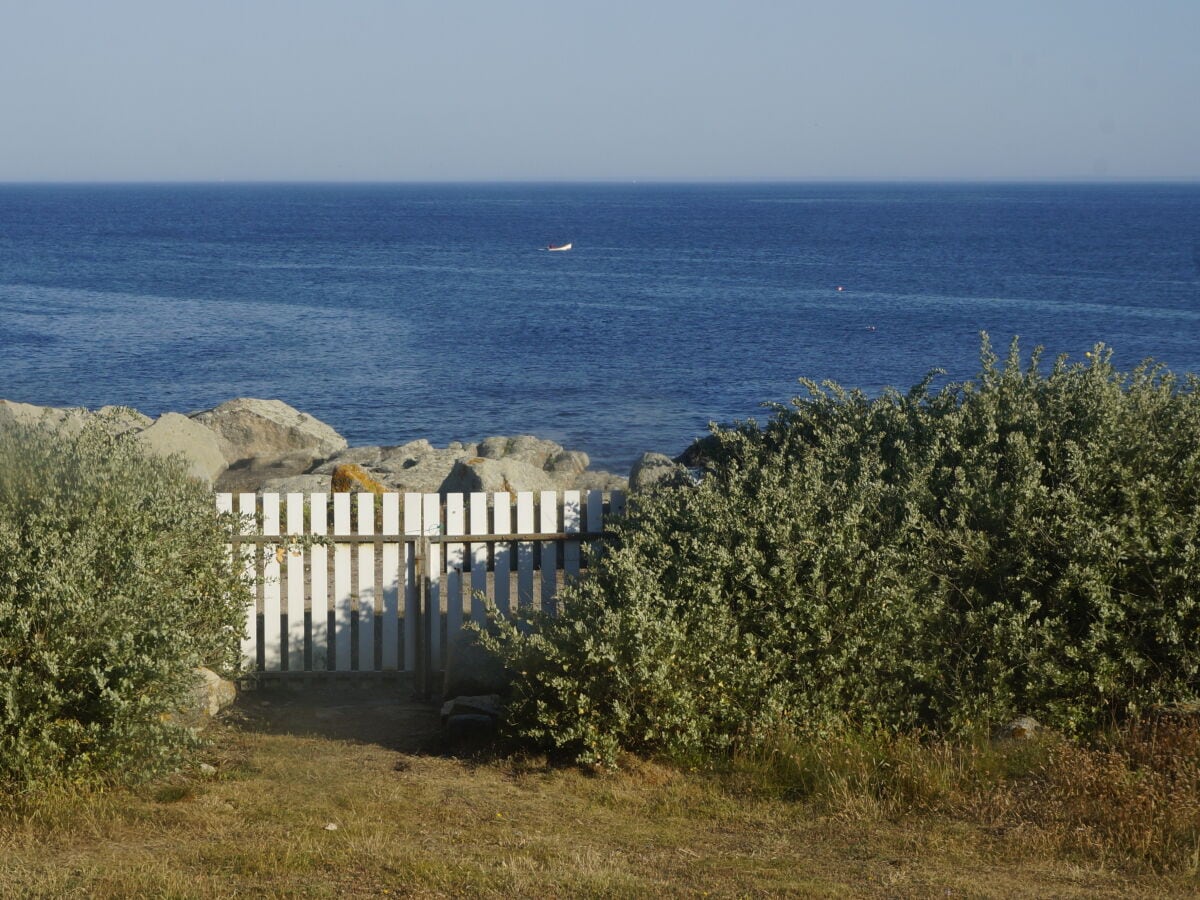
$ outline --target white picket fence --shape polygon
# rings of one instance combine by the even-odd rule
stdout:
[[[467,619],[485,620],[483,594],[505,612],[531,605],[553,613],[560,584],[581,573],[581,543],[598,539],[606,516],[622,512],[625,497],[619,492],[543,492],[440,494],[217,494],[217,510],[240,514],[240,531],[229,548],[243,563],[255,589],[255,601],[248,606],[242,649],[244,671],[262,674],[437,671],[443,667],[448,647]]]

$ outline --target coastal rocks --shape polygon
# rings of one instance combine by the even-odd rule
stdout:
[[[301,474],[316,461],[326,459],[347,447],[347,441],[327,424],[295,409],[282,401],[239,398],[221,404],[213,409],[193,414],[193,419],[213,431],[218,438],[227,463],[233,466],[245,460],[292,460],[292,466],[304,466],[289,474]]]
[[[382,448],[382,452],[376,466],[381,469],[391,472],[399,472],[420,467],[423,464],[444,465],[448,466],[463,455],[463,450],[450,447],[442,449],[433,447],[428,440],[420,439],[395,447]]]
[[[165,413],[155,421],[135,410],[126,407],[108,406],[92,411],[82,408],[57,408],[0,400],[0,428],[13,424],[25,427],[44,427],[55,433],[77,434],[86,426],[98,426],[113,435],[132,435],[152,455],[164,457],[179,456],[184,460],[190,475],[212,486],[226,465],[215,435],[206,428],[177,413]]]
[[[175,413],[165,413],[148,427],[136,433],[136,439],[152,454],[162,456],[178,455],[186,462],[189,474],[211,485],[225,469],[225,459],[213,432],[188,417]]]
[[[188,416],[166,412],[155,421],[130,407],[105,407],[98,410],[55,408],[0,400],[0,429],[10,422],[76,432],[94,420],[113,434],[134,436],[151,453],[162,455],[181,454],[193,476],[221,492],[336,492],[344,489],[428,493],[509,491],[624,490],[627,480],[613,473],[591,470],[588,454],[533,435],[491,436],[477,442],[453,442],[440,449],[423,438],[398,445],[351,447],[332,427],[280,401],[240,398]],[[333,473],[344,466],[343,478],[334,483]]]
[[[590,464],[590,460],[587,454],[581,451],[574,451],[562,450],[547,459],[543,464],[542,469],[555,478],[574,478],[584,473]]]
[[[152,418],[132,408],[112,405],[99,408],[92,414],[93,418],[100,422],[109,433],[118,435],[132,432],[136,433],[149,427],[155,422]]]
[[[255,489],[264,493],[275,493],[284,494],[293,492],[306,494],[317,493],[330,493],[331,485],[331,479],[330,475],[312,474],[301,475],[273,478],[263,482]]]
[[[302,451],[281,457],[257,458],[243,459],[228,467],[221,475],[216,484],[217,490],[233,492],[262,490],[262,485],[270,481],[295,476],[306,472],[314,463],[313,457],[307,452]]]
[[[574,481],[570,488],[582,491],[598,490],[603,491],[624,491],[628,489],[628,482],[626,478],[606,471],[600,470],[593,471],[589,470],[580,474]]]
[[[67,428],[71,433],[77,433],[92,414],[85,409],[45,407],[5,400],[0,402],[0,427],[11,425],[30,427],[39,425],[53,429]]]
[[[331,474],[338,465],[349,464],[357,464],[367,468],[378,467],[385,454],[394,448],[379,446],[363,446],[361,447],[348,447],[313,469],[313,474]],[[428,445],[427,441],[419,442]]]
[[[718,456],[720,444],[717,438],[711,434],[696,439],[674,460],[690,470],[704,472],[714,467],[714,459]]]
[[[434,447],[428,440],[420,439],[396,446],[357,447],[344,450],[312,468],[308,474],[332,475],[337,468],[350,464],[360,466],[365,475],[389,491],[428,493],[565,490],[621,490],[627,485],[624,479],[611,473],[587,470],[590,461],[586,453],[565,449],[555,442],[528,435],[514,437],[492,436],[475,443],[452,442],[445,448]]]
[[[212,409],[193,414],[191,418],[215,433],[228,468],[215,483],[218,491],[258,491],[265,482],[309,473],[313,465],[346,448],[347,441],[325,423],[280,401],[240,398],[223,403]]]
[[[10,423],[25,426],[42,425],[55,430],[64,429],[76,434],[86,424],[95,423],[111,434],[117,435],[144,430],[153,423],[151,418],[129,407],[115,406],[105,406],[93,411],[83,408],[66,408],[46,407],[0,399],[0,428]]]
[[[428,493],[437,492],[455,463],[468,452],[463,445],[435,448],[425,440],[418,440],[395,448],[380,460],[379,469],[384,482],[394,486],[395,490]],[[475,445],[470,445],[472,453]]]
[[[529,435],[519,435],[511,438],[500,436],[487,438],[478,445],[478,456],[490,459],[510,459],[520,461],[536,468],[543,468],[549,459],[563,452],[563,447],[555,442]]]
[[[661,453],[647,452],[632,467],[629,478],[630,491],[643,491],[656,488],[686,486],[694,483],[691,475],[684,466]]]
[[[403,445],[348,448],[312,469],[313,474],[331,475],[338,467],[351,464],[360,466],[368,476],[390,491],[428,493],[436,493],[456,460],[462,456],[463,450],[434,448],[426,439],[420,439]]]
[[[447,477],[441,488],[442,493],[453,491],[488,491],[593,490],[623,490],[626,486],[625,479],[607,472],[589,470],[590,458],[582,451],[565,450],[559,443],[529,435],[518,435],[514,437],[492,436],[480,441],[474,454],[464,454]]]
[[[473,457],[456,461],[452,469],[439,487],[440,493],[505,492],[555,490],[557,485],[553,477],[543,470],[518,459],[492,459],[481,457]]]

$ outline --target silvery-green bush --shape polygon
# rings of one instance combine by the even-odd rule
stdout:
[[[147,774],[175,760],[192,736],[173,716],[194,688],[194,666],[233,667],[249,591],[226,557],[227,524],[216,515],[211,490],[187,476],[182,462],[145,456],[131,437],[113,436],[97,421],[75,434],[39,427],[0,427],[0,783],[26,785],[49,779],[129,778]]]
[[[1006,363],[995,358],[985,340],[978,377],[932,393],[930,378],[906,394],[890,391],[875,399],[831,384],[804,383],[808,395],[775,407],[770,421],[715,429],[702,443],[711,471],[698,486],[638,496],[588,578],[563,592],[560,616],[521,629],[499,619],[485,639],[514,672],[509,725],[520,739],[588,761],[610,763],[620,750],[710,757],[773,732],[816,733],[832,729],[923,729],[972,734],[1020,712],[1074,734],[1200,693],[1200,383],[1194,375],[1180,381],[1152,364],[1121,374],[1101,346],[1081,364],[1059,360],[1043,372],[1037,352],[1024,367],[1014,344]]]

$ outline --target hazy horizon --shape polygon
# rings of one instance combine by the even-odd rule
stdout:
[[[835,7],[815,3],[613,0],[601,7],[526,2],[442,5],[386,0],[297,0],[284,6],[263,3],[46,0],[7,7],[0,42],[0,118],[5,124],[0,183],[350,183],[855,182],[1190,181],[1200,179],[1200,117],[1188,113],[1200,92],[1200,2],[1153,0],[1135,7],[1112,0],[1019,0],[995,7],[934,0],[912,7],[876,0],[850,0]]]
[[[520,178],[466,179],[447,178],[418,180],[342,179],[317,178],[305,179],[114,179],[0,180],[0,186],[156,186],[211,186],[218,185],[241,186],[321,186],[388,186],[473,185],[554,186],[623,185],[672,186],[702,185],[706,186],[771,185],[910,185],[917,186],[962,185],[1000,186],[1041,185],[1183,185],[1200,184],[1200,176],[1164,176],[1143,177],[1066,177],[990,178],[984,177],[938,178],[827,177],[797,178],[749,177],[739,178],[662,178],[526,179]]]

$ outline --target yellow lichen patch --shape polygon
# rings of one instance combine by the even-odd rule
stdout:
[[[331,478],[331,490],[336,493],[353,492],[370,492],[376,494],[382,494],[386,492],[387,488],[371,477],[369,473],[359,465],[351,463],[339,465],[333,470]]]

